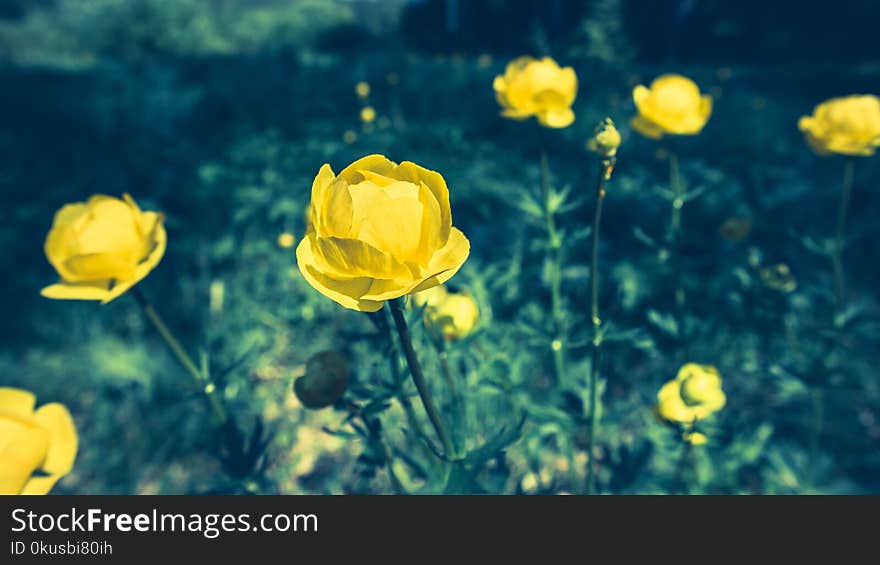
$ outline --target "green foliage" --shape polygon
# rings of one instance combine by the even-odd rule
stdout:
[[[101,60],[138,59],[162,56],[208,56],[307,47],[323,32],[352,22],[353,14],[337,0],[299,0],[292,2],[277,0],[245,1],[187,0],[60,0],[56,4],[29,12],[22,23],[5,23],[0,26],[0,39],[7,49],[0,56],[19,64],[87,66]]]

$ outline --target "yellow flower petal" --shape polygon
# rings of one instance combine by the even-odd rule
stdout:
[[[366,277],[355,278],[347,280],[337,280],[321,273],[314,265],[314,258],[312,247],[311,238],[307,237],[301,241],[296,250],[297,260],[300,271],[313,288],[346,308],[368,312],[374,312],[380,309],[384,303],[360,299],[367,292],[372,284],[373,279]]]
[[[14,388],[0,387],[0,417],[6,416],[22,418],[29,417],[33,411],[36,401],[35,395],[27,391]]]
[[[25,420],[0,417],[0,495],[20,494],[33,473],[40,467],[45,459],[49,444],[49,433]]]
[[[61,282],[45,287],[41,290],[41,295],[47,298],[56,299],[91,300],[104,300],[108,298],[110,294],[109,288],[112,282],[108,280],[106,281],[96,281],[84,283],[73,283]]]
[[[47,494],[59,479],[70,471],[73,467],[78,448],[78,438],[72,418],[68,410],[63,405],[56,403],[51,403],[42,406],[34,415],[34,422],[48,433],[49,443],[41,469],[50,475],[39,477],[34,477],[29,480],[22,490],[22,494]]]

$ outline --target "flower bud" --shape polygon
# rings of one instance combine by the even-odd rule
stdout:
[[[347,388],[350,374],[348,364],[340,354],[334,351],[322,351],[310,357],[306,364],[305,374],[295,380],[293,387],[295,395],[306,408],[319,409],[332,405],[342,397]]]
[[[595,131],[595,135],[587,142],[587,146],[588,150],[597,153],[601,156],[607,158],[614,157],[621,142],[621,135],[610,118],[605,118],[605,120],[598,125]]]

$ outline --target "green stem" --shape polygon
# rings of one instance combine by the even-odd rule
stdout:
[[[685,203],[684,186],[681,178],[678,156],[671,150],[669,154],[670,170],[670,183],[673,193],[669,241],[671,257],[672,276],[674,280],[674,294],[675,316],[679,334],[679,339],[686,344],[685,336],[684,319],[685,293],[682,282],[682,210]]]
[[[445,341],[441,337],[434,341],[438,354],[441,370],[452,397],[452,407],[453,431],[462,429],[462,412],[463,400],[460,394],[448,360],[448,354]],[[457,442],[455,436],[452,443],[460,445],[460,441]]]
[[[554,214],[551,208],[551,201],[550,178],[547,151],[542,148],[540,157],[541,169],[541,186],[546,228],[548,236],[551,292],[551,312],[553,328],[553,337],[551,341],[551,348],[553,355],[555,383],[557,387],[565,384],[565,343],[564,312],[562,306],[561,283],[561,272],[563,256],[562,241],[556,227]]]
[[[598,386],[600,371],[602,336],[601,319],[599,313],[599,242],[603,203],[606,193],[605,187],[611,175],[615,162],[615,157],[608,157],[601,160],[596,186],[596,201],[592,229],[591,272],[591,319],[593,331],[592,348],[592,356],[589,386],[589,405],[590,423],[588,431],[588,455],[586,489],[587,494],[595,493],[595,477],[596,473],[595,456],[595,443],[598,435],[600,422],[599,417],[600,399],[598,393]]]
[[[682,454],[677,466],[675,480],[675,492],[682,494],[688,494],[688,482],[686,476],[686,474],[691,462],[691,457],[693,450],[693,444],[689,441],[683,439]]]
[[[834,273],[834,292],[836,309],[838,313],[844,304],[845,294],[845,281],[843,265],[843,252],[845,245],[845,235],[847,214],[854,180],[854,159],[850,158],[845,161],[842,185],[837,216],[836,238],[832,258]]]
[[[427,440],[427,437],[420,425],[411,402],[404,389],[404,380],[400,368],[396,351],[393,355],[389,355],[389,363],[394,381],[398,401],[401,405],[404,411],[409,426],[417,436]],[[394,350],[395,344],[390,321],[387,317],[389,315],[387,309],[383,309],[382,316],[377,317],[378,323],[385,332],[389,343]]]
[[[402,297],[390,301],[390,308],[410,371],[413,380],[429,419],[433,426],[438,437],[443,445],[444,455],[448,459],[454,457],[454,450],[452,444],[443,424],[438,410],[434,402],[413,346],[411,336],[404,314]]]
[[[130,291],[144,313],[163,339],[182,367],[188,372],[205,395],[220,425],[227,423],[229,419],[225,409],[216,393],[216,387],[209,377],[206,371],[200,370],[165,323],[154,307],[149,302],[137,286],[133,286]]]
[[[815,474],[818,455],[824,423],[824,396],[821,390],[817,388],[811,391],[812,411],[812,418],[808,460],[807,479],[810,485],[814,485],[816,479]]]

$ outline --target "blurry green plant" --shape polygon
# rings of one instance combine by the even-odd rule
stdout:
[[[73,67],[88,66],[103,60],[126,60],[165,56],[206,56],[308,47],[322,33],[353,21],[353,15],[345,4],[336,0],[299,0],[292,2],[281,0],[236,0],[229,2],[205,0],[60,0],[48,7],[32,10],[19,22],[3,22],[0,26],[0,44],[4,45],[0,58],[19,64]]]

